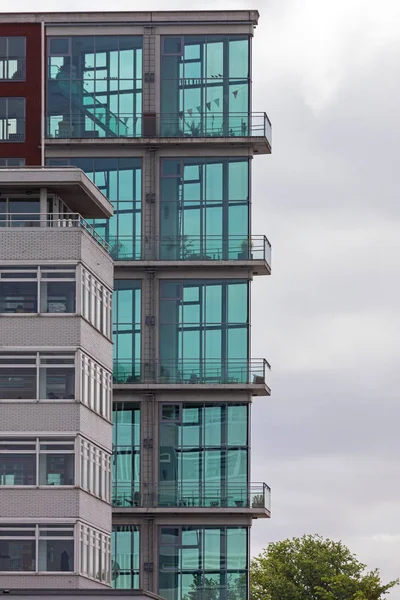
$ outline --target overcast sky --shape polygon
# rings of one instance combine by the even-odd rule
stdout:
[[[399,401],[400,261],[399,140],[400,80],[400,1],[394,0],[262,0],[148,0],[145,9],[192,9],[255,8],[262,14],[253,45],[254,111],[267,111],[273,125],[273,155],[254,159],[254,234],[267,234],[273,246],[273,277],[257,279],[253,286],[253,357],[265,356],[273,365],[273,398],[256,398],[253,407],[253,481],[266,481],[273,489],[273,519],[254,522],[252,537],[254,553],[272,540],[315,532],[343,541],[370,567],[380,567],[384,578],[400,576],[400,410]],[[53,0],[35,0],[35,10],[141,10],[143,5],[121,0],[114,6],[107,0],[65,0],[61,5]],[[13,10],[32,10],[31,0],[13,0]],[[389,600],[400,600],[400,590],[394,591]]]

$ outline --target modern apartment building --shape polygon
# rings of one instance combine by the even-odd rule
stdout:
[[[0,315],[0,328],[6,326],[13,346],[33,346],[39,370],[43,353],[56,344],[77,348],[76,371],[96,373],[96,386],[108,380],[110,338],[84,310],[85,294],[91,289],[111,290],[109,255],[114,260],[113,335],[112,550],[111,583],[116,588],[142,588],[171,600],[205,599],[246,600],[248,593],[249,536],[252,519],[270,517],[270,488],[264,483],[252,483],[250,468],[250,413],[253,396],[269,396],[269,365],[265,359],[252,357],[250,327],[251,282],[255,275],[270,275],[270,245],[263,233],[253,234],[251,215],[251,172],[253,157],[271,153],[271,125],[265,113],[252,113],[251,41],[259,17],[257,11],[0,14],[0,164],[8,183],[21,186],[21,174],[35,173],[39,179],[36,188],[29,179],[25,194],[39,189],[41,220],[55,222],[50,213],[64,213],[59,204],[53,209],[45,203],[46,176],[62,182],[70,173],[78,173],[89,190],[89,178],[113,205],[115,215],[104,201],[90,212],[83,197],[71,192],[64,201],[70,209],[92,219],[93,230],[76,216],[79,227],[6,229],[21,245],[32,233],[38,234],[37,253],[47,266],[59,261],[67,269],[75,260],[80,289],[72,316],[55,315],[53,319],[26,318],[18,340],[19,315]],[[98,444],[106,465],[109,449],[109,415],[100,412],[99,388],[81,387],[80,403],[56,405],[55,409],[85,411],[99,424],[91,430],[82,415],[74,430],[65,417],[58,425],[50,419],[50,398],[37,423],[25,407],[21,409],[27,420],[24,431],[37,435],[36,450],[40,477],[41,436],[74,431],[89,444]],[[106,532],[111,524],[107,500],[76,482],[74,493],[95,504],[81,521]],[[8,240],[0,256],[0,268],[43,268],[31,251],[7,258]],[[72,256],[74,243],[68,243],[59,259],[58,245],[77,233],[92,244],[94,252],[82,257]],[[21,423],[14,413],[5,415],[1,431],[21,433]],[[79,577],[79,560],[74,567],[76,579],[102,586],[102,569],[92,568],[92,577]],[[20,210],[4,202],[0,195],[0,209],[8,225]],[[40,326],[40,339],[25,332],[30,321],[52,324]],[[40,555],[41,521],[35,517],[36,536]],[[16,502],[11,521],[23,518]],[[87,306],[101,306],[97,291]],[[59,502],[57,518],[65,518],[65,505]],[[89,347],[79,327],[91,332]],[[68,324],[74,329],[76,338],[67,337]],[[17,399],[6,410],[19,411]],[[63,236],[48,243],[48,233]],[[0,515],[0,522],[12,523],[7,516]],[[41,486],[28,494],[43,494]],[[56,184],[48,190],[58,197]],[[11,494],[8,484],[0,493]],[[39,416],[40,401],[34,407]]]

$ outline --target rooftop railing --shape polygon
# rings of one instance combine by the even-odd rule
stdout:
[[[168,236],[168,235],[155,237],[151,239],[129,236],[109,237],[110,252],[114,260],[149,260],[172,261],[242,261],[261,260],[266,262],[270,268],[271,262],[271,246],[266,236],[261,235],[248,237],[239,236],[195,235]]]
[[[229,359],[225,360],[215,359],[200,360],[196,359],[164,360],[158,362],[130,361],[122,359],[114,362],[113,379],[115,384],[182,384],[203,385],[207,384],[258,385],[265,385],[270,389],[270,364],[264,359]]]
[[[114,507],[127,508],[131,507],[184,508],[207,508],[211,509],[220,508],[238,509],[243,508],[264,509],[271,512],[271,488],[265,483],[205,483],[160,482],[156,485],[142,487],[138,484],[126,484],[114,483],[112,493],[112,503]]]
[[[189,112],[136,114],[132,113],[112,113],[105,106],[92,109],[85,107],[84,112],[74,112],[60,116],[47,115],[47,138],[107,138],[111,137],[134,138],[153,138],[157,137],[172,138],[202,138],[206,137],[219,138],[243,138],[262,137],[266,139],[271,147],[272,135],[271,122],[265,112],[202,112],[194,111],[190,114]]]
[[[95,228],[77,213],[9,213],[7,214],[0,214],[0,228],[50,228],[63,229],[78,228],[86,230],[96,241],[100,245],[108,252],[110,251],[110,246],[98,233]]]

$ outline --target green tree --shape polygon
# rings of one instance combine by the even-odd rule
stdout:
[[[270,544],[263,552],[252,560],[250,571],[250,600],[380,600],[385,598],[388,591],[400,583],[398,579],[385,584],[381,580],[378,569],[366,573],[366,567],[340,542],[335,542],[317,535],[306,535],[301,538],[294,538]]]

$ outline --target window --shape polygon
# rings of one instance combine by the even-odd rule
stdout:
[[[80,524],[80,573],[94,580],[101,581],[105,583],[111,583],[111,539],[109,535],[86,525]]]
[[[35,267],[30,269],[19,267],[3,267],[0,272],[0,313],[12,314],[19,313],[76,313],[76,275],[75,268],[49,267]]]
[[[31,440],[23,439],[0,440],[0,486],[46,486],[50,485],[61,486],[73,486],[75,482],[74,471],[74,462],[75,458],[74,439],[56,440],[36,438]]]
[[[116,279],[113,299],[113,329],[114,351],[114,381],[124,383],[132,383],[139,380],[140,372],[141,344],[141,280],[120,280]]]
[[[244,404],[209,403],[205,404],[162,404],[160,408],[161,416],[160,426],[159,469],[159,502],[160,506],[205,507],[232,507],[249,506],[251,501],[248,486],[248,406]]]
[[[232,598],[243,600],[247,599],[248,549],[248,530],[244,527],[160,527],[159,565],[159,594],[168,600],[182,600],[189,597],[198,598],[205,598],[211,596],[217,600]]]
[[[23,158],[0,158],[0,167],[20,167],[25,166],[25,159]]]
[[[160,330],[159,334],[160,354],[160,368],[166,381],[170,380],[191,383],[236,383],[248,381],[248,345],[249,325],[248,296],[249,286],[248,281],[238,280],[188,280],[178,281],[162,280],[160,284]]]
[[[75,400],[75,356],[72,352],[68,354],[56,353],[0,353],[0,400],[29,400],[33,401],[44,400]]]
[[[114,208],[114,216],[110,219],[97,219],[92,221],[96,230],[110,245],[110,253],[114,260],[133,260],[141,258],[142,241],[141,236],[141,220],[142,208],[141,204],[142,190],[142,162],[140,158],[124,157],[109,157],[83,158],[66,158],[48,159],[48,165],[59,166],[69,165],[79,167],[86,173],[113,204]]]
[[[51,137],[70,137],[74,138],[95,137],[135,137],[141,135],[142,95],[142,36],[124,36],[76,36],[59,38],[49,37],[48,42],[47,120],[48,124],[47,135]]]
[[[25,140],[25,98],[21,97],[0,97],[0,141],[6,141],[21,142]]]
[[[0,572],[30,571],[35,572],[74,572],[74,525],[50,524],[33,525],[29,524],[0,524]]]
[[[0,37],[0,80],[6,80],[25,81],[26,54],[26,37]]]
[[[112,537],[112,583],[114,588],[119,589],[139,589],[139,527],[132,525],[117,525],[113,526]]]
[[[250,209],[249,196],[250,177],[249,162],[247,158],[193,158],[179,159],[174,158],[161,160],[160,247],[160,258],[164,260],[210,260],[252,258],[248,255],[242,255],[243,250],[249,249],[249,219]]]
[[[110,454],[87,440],[81,438],[81,488],[110,503],[111,464],[111,458]]]
[[[111,314],[112,292],[93,275],[86,269],[82,267],[82,279],[81,283],[82,299],[82,314],[94,327],[100,331],[111,340]]]
[[[111,422],[112,398],[112,377],[111,373],[88,356],[81,352],[81,401],[92,410]]]
[[[161,122],[162,136],[238,136],[249,135],[250,62],[249,58],[250,40],[249,36],[231,35],[200,35],[196,36],[189,35],[179,37],[165,36],[161,37]]]
[[[141,506],[140,487],[140,449],[141,445],[140,436],[140,407],[129,403],[115,403],[113,413],[113,445],[112,468],[112,479],[113,485],[112,502],[114,506]]]

